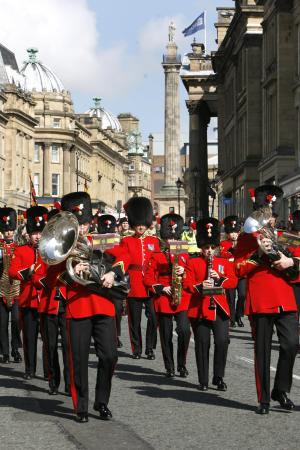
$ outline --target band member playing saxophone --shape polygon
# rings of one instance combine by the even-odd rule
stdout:
[[[162,351],[166,372],[166,376],[170,378],[175,376],[175,370],[172,339],[173,335],[173,318],[176,322],[176,330],[178,337],[177,360],[177,370],[181,377],[187,377],[188,373],[186,366],[186,358],[190,337],[190,325],[187,313],[190,295],[182,290],[182,278],[188,258],[187,252],[174,255],[170,249],[170,242],[174,240],[179,240],[182,232],[184,222],[182,216],[175,214],[167,214],[162,216],[160,221],[161,227],[160,231],[161,239],[161,250],[152,253],[145,273],[144,282],[154,294],[154,304],[155,310],[158,315],[158,320]]]
[[[214,255],[220,243],[220,225],[217,219],[207,218],[197,221],[197,245],[202,251],[201,256],[188,261],[182,287],[192,294],[189,306],[188,315],[191,321],[195,343],[195,351],[199,382],[199,389],[205,392],[208,388],[210,335],[213,331],[215,347],[212,384],[217,386],[218,390],[224,391],[228,388],[223,380],[225,370],[229,338],[229,325],[230,311],[227,298],[225,294],[225,289],[237,287],[237,279],[234,273],[232,264],[225,259]]]
[[[291,391],[293,368],[298,346],[298,333],[297,308],[291,280],[297,281],[299,266],[299,261],[295,258],[290,257],[279,251],[274,252],[274,242],[262,233],[266,230],[272,231],[271,217],[278,214],[283,193],[282,189],[273,185],[264,185],[255,189],[252,197],[256,216],[261,212],[265,215],[268,211],[268,219],[261,231],[251,226],[248,233],[242,233],[239,237],[235,255],[235,264],[236,272],[239,277],[247,277],[247,284],[245,314],[249,316],[254,341],[255,363],[255,374],[258,400],[259,404],[256,411],[259,414],[269,414],[270,399],[280,402],[281,407],[287,410],[292,410],[295,406],[286,394]],[[270,396],[270,367],[272,336],[274,324],[276,328],[280,347],[279,356],[273,389]],[[245,221],[244,232],[247,228],[247,223],[251,217]]]
[[[47,216],[48,210],[41,206],[34,206],[26,210],[26,228],[29,235],[29,243],[16,248],[10,264],[9,272],[9,276],[13,279],[21,281],[20,288],[20,294],[18,298],[18,302],[23,338],[23,347],[25,367],[24,379],[29,380],[35,376],[37,359],[37,342],[39,326],[38,303],[38,295],[32,279],[32,275],[37,268],[38,249],[41,233],[47,221]]]
[[[10,312],[11,314],[11,352],[14,362],[21,362],[22,359],[18,349],[22,346],[20,335],[19,323],[18,304],[17,300],[20,290],[20,281],[10,279],[8,272],[9,266],[15,250],[18,245],[14,240],[14,232],[17,227],[17,216],[16,211],[12,208],[0,208],[0,230],[3,234],[4,238],[0,242],[0,340],[3,354],[2,363],[9,363],[9,336],[8,329]]]

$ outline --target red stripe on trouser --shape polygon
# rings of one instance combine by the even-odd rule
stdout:
[[[261,383],[260,379],[258,366],[256,354],[256,325],[253,319],[254,318],[249,317],[250,325],[251,325],[252,335],[254,342],[254,357],[255,371],[255,375],[257,394],[258,400],[260,403],[262,394],[261,391]]]
[[[68,340],[67,344],[68,346],[69,361],[70,371],[70,382],[71,392],[74,410],[75,414],[77,411],[78,403],[76,385],[75,387],[74,374],[73,365],[72,350],[71,341],[70,324],[72,319],[67,319],[66,321],[66,325]]]
[[[25,372],[26,372],[28,365],[27,367],[28,361],[28,351],[26,343],[26,335],[24,327],[24,314],[21,307],[20,309],[19,307],[19,315],[20,329],[22,330],[23,338],[23,352],[25,367]]]
[[[134,346],[132,341],[132,337],[130,329],[130,325],[132,321],[131,320],[131,314],[129,304],[128,298],[127,300],[127,309],[128,319],[128,323],[129,335],[131,344],[132,354],[134,351]]]

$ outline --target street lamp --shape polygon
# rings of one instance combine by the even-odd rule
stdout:
[[[200,176],[200,172],[198,168],[196,167],[194,167],[191,171],[194,177],[194,216],[197,221],[197,177]]]
[[[176,182],[176,184],[178,192],[178,210],[180,216],[180,190],[183,186],[183,182],[182,182],[179,177]]]

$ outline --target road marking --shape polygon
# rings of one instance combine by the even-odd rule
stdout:
[[[241,357],[237,356],[236,358],[251,364],[254,364],[254,360],[249,358],[243,357]],[[293,374],[293,378],[297,380],[300,380],[300,376]],[[276,372],[276,368],[272,366],[270,366],[270,370],[274,372]]]

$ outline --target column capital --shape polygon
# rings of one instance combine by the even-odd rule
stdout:
[[[63,151],[70,151],[75,150],[75,144],[73,143],[69,143],[69,142],[67,143],[63,143],[62,146]]]
[[[210,122],[211,114],[207,104],[205,101],[191,100],[187,100],[186,103],[190,116],[195,114],[199,116],[202,122],[206,123],[207,124]]]

